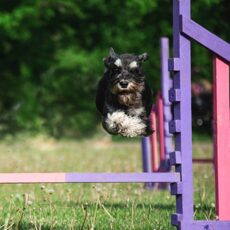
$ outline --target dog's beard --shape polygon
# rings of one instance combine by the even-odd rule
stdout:
[[[118,97],[118,101],[121,105],[130,106],[134,105],[136,101],[137,95],[136,93],[131,93],[127,94],[119,94]]]
[[[117,95],[119,104],[124,105],[129,107],[130,106],[135,105],[140,98],[142,92],[144,88],[144,84],[143,83],[129,82],[129,83],[128,87],[124,89],[119,86],[119,83],[116,84],[111,87],[111,92],[116,95]]]

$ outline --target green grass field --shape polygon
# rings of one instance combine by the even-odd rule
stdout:
[[[0,185],[0,229],[97,229],[101,230],[116,229],[153,229],[157,230],[172,229],[169,222],[171,213],[175,212],[175,197],[170,196],[169,191],[149,191],[143,189],[143,184],[48,184],[36,185]],[[123,172],[141,172],[141,160],[140,145],[138,141],[118,142],[112,142],[108,136],[86,140],[65,140],[57,141],[46,136],[8,138],[0,142],[0,164],[1,172]],[[215,219],[215,211],[213,185],[214,181],[213,167],[209,165],[195,165],[193,169],[194,173],[195,219]],[[198,141],[194,141],[194,156],[212,156],[212,143],[208,140]]]

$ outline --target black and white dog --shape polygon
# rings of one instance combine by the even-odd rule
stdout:
[[[141,55],[125,54],[117,55],[112,48],[110,48],[110,53],[109,57],[103,59],[106,69],[103,76],[99,82],[96,97],[96,104],[97,108],[103,117],[102,123],[105,130],[109,133],[114,135],[119,134],[126,137],[145,136],[152,134],[152,131],[149,117],[152,105],[152,93],[150,88],[147,84],[144,74],[141,67],[142,63],[147,59],[147,54],[145,53]]]

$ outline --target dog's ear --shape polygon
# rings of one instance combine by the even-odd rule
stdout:
[[[146,53],[142,53],[144,54],[138,55],[138,61],[141,63],[148,59],[148,54]]]
[[[104,65],[108,68],[110,67],[112,63],[114,63],[115,60],[118,59],[119,55],[118,57],[118,53],[117,55],[112,47],[109,49],[109,57],[103,58]]]
[[[109,51],[110,57],[115,60],[116,59],[118,58],[118,53],[117,55],[112,47],[109,49]]]
[[[109,57],[105,58],[103,58],[103,62],[106,67],[108,68],[110,65]]]
[[[110,57],[103,58],[103,62],[106,68],[110,68],[114,63],[114,59],[109,56]]]

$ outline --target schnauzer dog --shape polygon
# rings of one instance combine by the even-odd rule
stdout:
[[[117,55],[112,48],[110,48],[110,53],[109,57],[103,59],[106,69],[103,76],[99,82],[96,97],[96,104],[97,108],[103,117],[102,125],[107,132],[113,135],[119,134],[126,137],[145,136],[152,134],[152,131],[149,117],[152,105],[152,92],[145,79],[145,76],[140,65],[148,58],[147,52],[141,55],[125,54]]]

